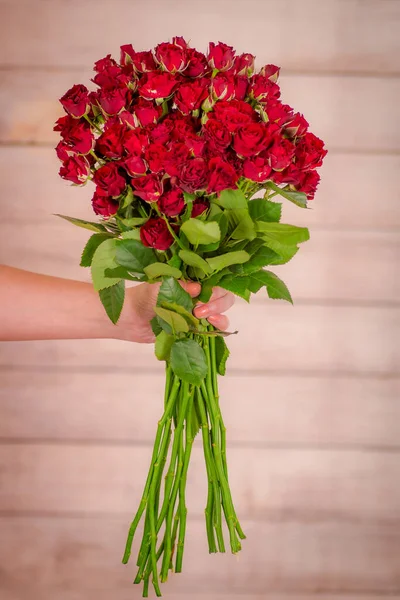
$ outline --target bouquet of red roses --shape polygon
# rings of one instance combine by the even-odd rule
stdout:
[[[144,530],[137,561],[138,572],[134,583],[144,582],[143,595],[147,597],[150,577],[157,595],[161,595],[158,581],[166,581],[170,569],[181,572],[187,513],[185,490],[193,440],[201,429],[208,482],[205,516],[209,552],[225,552],[223,516],[227,527],[231,552],[239,552],[244,535],[236,514],[229,485],[226,452],[226,432],[219,403],[218,375],[224,375],[228,352],[223,333],[193,316],[194,302],[177,280],[195,280],[202,284],[201,301],[208,301],[214,285],[229,290],[248,301],[251,295],[265,287],[270,298],[292,301],[286,285],[266,266],[286,264],[298,251],[298,245],[309,238],[308,229],[281,223],[281,204],[275,201],[279,195],[303,208],[313,199],[319,179],[317,171],[326,153],[323,142],[310,132],[305,118],[280,100],[279,68],[269,64],[255,72],[253,54],[237,55],[230,45],[210,43],[207,56],[190,47],[182,37],[174,37],[171,43],[161,43],[152,51],[136,52],[131,45],[122,46],[119,64],[110,55],[94,63],[96,91],[90,91],[83,85],[74,85],[60,100],[67,114],[57,121],[55,128],[63,137],[56,149],[61,162],[60,177],[82,186],[92,180],[96,187],[91,201],[99,222],[63,217],[94,232],[83,251],[80,265],[91,268],[93,283],[110,319],[116,324],[124,304],[125,282],[161,282],[152,327],[156,337],[155,355],[166,363],[164,412],[159,422],[149,472],[140,504],[129,531],[123,562],[128,563],[137,526],[144,514]]]

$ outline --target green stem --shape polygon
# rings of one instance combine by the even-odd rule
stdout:
[[[89,117],[87,114],[83,115],[83,116],[88,123],[95,129],[96,129],[97,132],[101,134],[103,133],[102,129],[97,126]]]

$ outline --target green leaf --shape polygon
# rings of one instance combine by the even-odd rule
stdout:
[[[118,278],[137,282],[144,281],[146,278],[144,274],[142,273],[129,272],[126,268],[118,266],[118,267],[110,269],[105,269],[105,277],[107,278],[111,277],[114,278]]]
[[[93,256],[91,267],[91,272],[94,288],[97,291],[110,287],[120,282],[121,278],[119,277],[114,278],[106,277],[105,272],[106,270],[118,267],[118,265],[115,259],[117,244],[117,240],[113,238],[100,243]]]
[[[188,204],[192,203],[196,198],[196,194],[192,194],[184,191],[183,193],[184,197],[185,203]]]
[[[101,233],[93,234],[89,239],[82,253],[81,258],[80,266],[85,267],[90,267],[92,263],[93,257],[95,252],[101,243],[108,239],[110,239],[110,235]]]
[[[249,202],[248,206],[250,215],[253,221],[279,222],[281,217],[282,204],[269,201],[261,198],[257,198]]]
[[[297,245],[288,245],[282,244],[275,240],[266,239],[265,244],[274,251],[277,255],[275,259],[269,264],[274,265],[280,265],[285,264],[291,260],[295,256],[299,249]]]
[[[148,217],[130,217],[132,218],[121,219],[121,222],[127,227],[136,227],[141,225],[148,221]]]
[[[202,289],[200,294],[197,299],[204,303],[208,302],[212,294],[213,287],[215,287],[224,275],[229,273],[229,268],[224,270],[216,273],[210,276],[209,278],[202,282]]]
[[[242,265],[237,265],[233,266],[231,270],[235,273],[242,275],[247,275],[259,270],[262,267],[273,264],[276,264],[276,260],[280,258],[278,254],[274,251],[268,247],[262,246],[255,252],[247,262]]]
[[[189,327],[186,319],[179,314],[173,311],[163,308],[159,306],[155,306],[154,310],[157,316],[163,321],[168,324],[169,328],[166,333],[170,333],[171,330],[173,334],[184,332],[182,333],[189,332]],[[165,329],[162,322],[159,321],[159,324]]]
[[[221,240],[225,239],[228,229],[228,221],[224,213],[220,208],[218,213],[214,213],[212,217],[210,215],[209,221],[215,222],[219,224],[221,234],[220,239],[218,242],[207,244],[203,244],[199,245],[198,250],[202,253],[212,252],[218,249]],[[211,205],[214,206],[218,208],[216,205]]]
[[[182,265],[182,261],[179,257],[179,256],[175,254],[168,260],[168,264],[173,267],[180,269]]]
[[[171,347],[174,342],[174,336],[167,334],[164,330],[160,330],[162,331],[157,335],[155,343],[155,354],[158,360],[162,361],[169,359]]]
[[[191,313],[193,309],[193,301],[191,297],[174,278],[169,277],[164,279],[160,287],[157,299],[157,305],[161,306],[163,302],[171,303],[180,305],[184,308]]]
[[[175,303],[163,302],[159,305],[163,308],[176,312],[181,315],[186,319],[188,323],[198,327],[199,321],[192,313],[187,310],[182,306]]]
[[[202,269],[206,273],[210,273],[210,268],[207,262],[196,253],[192,251],[188,250],[182,250],[179,252],[179,256],[185,264]]]
[[[121,234],[122,239],[133,239],[141,241],[140,240],[140,230],[138,229],[134,229],[132,230],[126,231]]]
[[[250,276],[250,288],[252,292],[258,291],[261,287],[265,286],[268,294],[271,299],[283,299],[293,304],[293,301],[290,293],[285,283],[280,278],[270,271],[261,270],[261,271],[254,273]]]
[[[137,272],[144,272],[145,267],[157,261],[157,257],[152,249],[144,246],[141,242],[133,239],[124,239],[119,241],[118,239],[115,258],[117,263],[130,271]]]
[[[247,209],[236,209],[234,210],[226,210],[225,214],[228,220],[230,231],[230,236],[234,239],[246,239],[253,240],[256,236],[255,226],[253,222]]]
[[[192,245],[207,244],[219,241],[221,236],[220,229],[217,222],[204,222],[196,218],[190,218],[189,220],[182,224],[181,229],[189,241]]]
[[[99,296],[102,303],[111,321],[115,324],[117,323],[121,313],[124,302],[125,294],[125,285],[124,281],[121,281],[110,287],[103,289],[99,290]]]
[[[197,342],[191,339],[182,339],[174,342],[171,349],[171,366],[175,374],[184,381],[199,386],[205,377],[208,369],[205,355],[203,350]]]
[[[226,364],[228,357],[229,359],[230,352],[223,337],[217,336],[215,339],[216,355],[217,371],[219,375],[224,376],[226,372]]]
[[[159,323],[157,316],[155,316],[150,320],[150,324],[153,332],[156,337],[160,334],[163,330]]]
[[[182,276],[182,272],[178,269],[165,263],[157,262],[151,264],[144,268],[145,273],[149,279],[155,279],[162,276],[168,276],[176,278],[180,278]]]
[[[307,208],[307,195],[301,192],[291,191],[287,189],[283,189],[278,186],[272,182],[268,182],[268,187],[276,192],[283,197],[292,202],[298,206],[303,208]]]
[[[122,202],[120,202],[120,209],[124,210],[125,209],[133,203],[134,197],[132,187],[128,185],[124,194],[122,197]]]
[[[247,200],[244,194],[241,190],[237,189],[226,189],[221,191],[219,197],[214,201],[218,204],[226,209],[247,209]]]
[[[237,264],[242,264],[250,259],[250,255],[244,250],[240,250],[226,253],[212,258],[207,258],[207,262],[213,271],[219,271],[229,266]]]
[[[235,294],[249,302],[250,298],[249,283],[249,277],[236,276],[236,275],[231,274],[225,276],[219,281],[218,285],[223,288]]]
[[[309,230],[304,227],[299,227],[287,224],[279,223],[270,223],[259,221],[257,223],[257,229],[261,232],[264,239],[276,240],[282,244],[293,246],[306,241],[309,239]]]
[[[87,229],[91,231],[103,233],[108,231],[102,224],[88,221],[63,215],[59,214],[54,215],[57,216],[77,226]]]

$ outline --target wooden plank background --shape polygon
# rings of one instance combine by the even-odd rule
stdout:
[[[232,353],[227,377],[221,382],[221,399],[228,429],[232,486],[248,537],[240,557],[207,555],[203,519],[205,478],[201,447],[195,447],[189,481],[189,527],[184,574],[172,577],[165,592],[167,598],[199,600],[367,600],[400,599],[400,353],[399,268],[400,222],[399,173],[400,3],[396,0],[246,0],[203,0],[200,4],[179,0],[117,0],[106,6],[93,0],[0,0],[0,163],[1,201],[0,260],[9,265],[86,281],[89,274],[78,266],[78,256],[88,234],[53,217],[54,213],[91,217],[89,186],[78,190],[58,179],[53,122],[61,113],[56,101],[74,82],[88,83],[91,63],[129,41],[140,50],[179,33],[190,39],[194,46],[205,49],[208,41],[222,39],[242,51],[254,51],[260,64],[271,61],[281,65],[283,99],[305,113],[315,133],[326,140],[330,152],[322,169],[322,184],[310,211],[284,205],[284,221],[310,226],[311,238],[292,263],[276,270],[287,282],[295,298],[294,308],[258,295],[249,306],[239,301],[229,315],[239,335],[229,340]],[[109,340],[1,344],[0,353],[0,594],[2,600],[38,600],[139,599],[141,590],[131,585],[134,569],[119,564],[126,530],[139,496],[148,465],[155,425],[161,409],[163,367],[153,359],[153,348]]]

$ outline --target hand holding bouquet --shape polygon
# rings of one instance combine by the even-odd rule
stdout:
[[[67,114],[58,120],[55,128],[62,136],[56,150],[61,162],[60,177],[82,186],[92,180],[96,187],[91,201],[99,222],[63,217],[94,232],[82,253],[81,266],[91,267],[93,283],[111,320],[116,324],[123,308],[126,281],[160,283],[152,324],[156,357],[166,363],[164,412],[158,424],[150,468],[141,501],[129,531],[123,562],[128,562],[137,527],[144,516],[143,538],[138,552],[136,584],[143,581],[143,595],[147,597],[150,577],[156,593],[160,595],[159,581],[166,582],[170,569],[181,572],[186,531],[187,512],[185,490],[193,440],[201,430],[208,484],[205,515],[209,552],[225,552],[225,525],[232,553],[238,552],[245,537],[237,517],[229,485],[226,450],[226,433],[219,402],[218,375],[224,375],[229,352],[224,339],[227,334],[192,314],[196,302],[177,280],[201,283],[200,301],[207,302],[215,285],[248,300],[263,287],[271,298],[292,301],[285,283],[266,267],[284,264],[294,257],[300,244],[309,238],[308,229],[281,223],[281,204],[275,201],[280,196],[304,208],[313,199],[319,180],[318,169],[326,153],[323,142],[310,132],[305,118],[280,100],[279,67],[267,64],[256,73],[252,54],[237,55],[229,45],[210,43],[207,56],[190,47],[182,37],[175,37],[171,43],[161,43],[152,51],[136,52],[131,45],[122,46],[119,64],[110,55],[94,63],[96,91],[90,91],[83,85],[74,85],[60,100]]]

